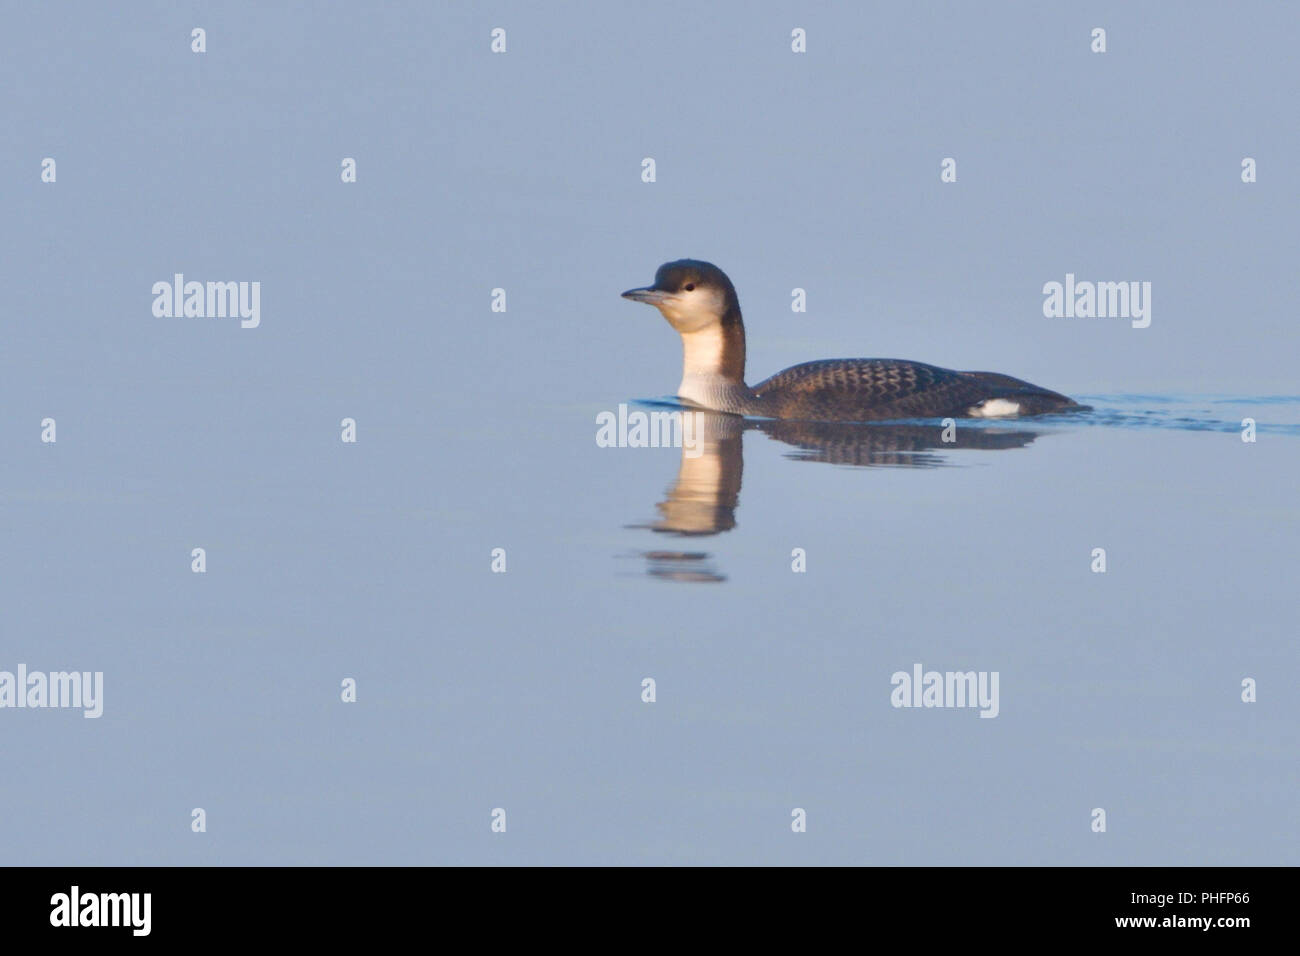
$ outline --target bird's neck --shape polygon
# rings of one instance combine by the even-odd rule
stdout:
[[[744,382],[745,358],[745,335],[739,307],[729,310],[722,320],[697,331],[680,333],[683,343],[683,377],[677,393],[679,397],[710,409],[743,414],[754,397]]]

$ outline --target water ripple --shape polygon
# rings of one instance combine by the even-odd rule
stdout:
[[[962,427],[996,429],[1031,423],[1036,427],[1089,426],[1124,428],[1157,428],[1187,431],[1241,432],[1244,418],[1254,419],[1259,434],[1300,436],[1300,395],[1248,396],[1219,395],[1125,394],[1073,395],[1080,403],[1092,406],[1089,411],[1004,420],[963,419]],[[674,398],[640,399],[636,404],[665,408],[690,409]],[[906,419],[888,424],[933,424],[938,419]]]

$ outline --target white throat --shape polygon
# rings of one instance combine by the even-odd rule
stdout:
[[[683,345],[683,376],[677,392],[678,397],[710,409],[738,412],[749,393],[743,383],[738,384],[727,380],[722,373],[724,338],[721,325],[715,323],[697,331],[681,333]]]
[[[695,377],[720,377],[724,343],[721,325],[716,323],[697,331],[682,333],[683,351],[683,380]]]

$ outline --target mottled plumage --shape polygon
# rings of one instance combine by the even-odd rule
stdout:
[[[767,416],[783,419],[841,422],[908,418],[970,417],[972,409],[990,399],[1002,399],[1019,404],[1019,415],[1034,414],[1078,406],[1065,396],[1007,376],[985,373],[955,371],[913,361],[885,359],[834,359],[804,363],[784,370],[754,386],[752,390]]]

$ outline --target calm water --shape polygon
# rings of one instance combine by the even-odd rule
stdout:
[[[103,717],[66,710],[0,710],[0,863],[224,863],[1300,863],[1296,638],[1300,453],[1294,241],[1300,203],[1286,165],[1300,150],[1290,99],[1300,23],[1287,5],[1111,6],[1088,15],[1034,3],[808,9],[775,4],[643,7],[505,3],[493,9],[411,3],[316,14],[280,4],[14,6],[0,35],[1,120],[0,265],[0,669],[104,671]],[[1089,415],[960,425],[951,444],[935,422],[829,428],[708,418],[703,451],[597,447],[595,416],[676,386],[681,344],[654,312],[617,297],[683,255],[716,261],[737,284],[749,333],[749,381],[817,357],[878,355],[1005,372],[1090,402]],[[1044,318],[1042,285],[1066,276],[1153,283],[1152,324]],[[200,281],[261,281],[261,324],[153,316],[151,286],[179,272]],[[999,672],[999,712],[891,707],[891,676],[923,669]],[[1111,53],[1088,51],[1093,14],[1110,30]],[[509,53],[489,53],[489,29],[509,29]],[[793,25],[808,29],[808,54],[790,54]],[[192,27],[208,29],[208,53],[190,53]],[[1239,181],[1245,155],[1259,159],[1258,183]],[[41,158],[58,159],[57,183],[39,181]],[[960,179],[940,184],[940,160],[952,156]],[[357,183],[340,182],[342,158],[357,159]],[[42,419],[57,419],[57,444],[40,442]],[[658,159],[657,182],[640,181],[643,157]],[[807,810],[807,833],[791,833],[792,809]],[[357,421],[357,443],[340,442],[342,419]],[[492,809],[507,810],[507,833],[490,831]],[[1241,441],[1242,418],[1257,419],[1257,442]],[[1092,809],[1106,809],[1107,833],[1090,831]],[[806,289],[808,312],[791,312],[792,289]],[[1243,679],[1257,680],[1258,702],[1240,701]]]
[[[516,429],[509,417],[483,418],[474,430],[428,413],[363,429],[354,447],[275,415],[189,429],[166,413],[141,419],[99,407],[79,433],[5,463],[3,513],[9,539],[26,545],[6,550],[7,654],[32,668],[105,670],[105,716],[93,722],[63,711],[9,711],[1,728],[7,760],[7,858],[15,862],[1160,862],[1295,862],[1294,844],[1221,824],[1244,811],[1278,831],[1296,823],[1296,713],[1287,685],[1294,672],[1295,470],[1300,461],[1296,401],[1089,396],[1097,411],[1068,419],[960,424],[956,448],[941,445],[938,423],[816,427],[709,416],[703,454],[690,462],[675,449],[597,449],[593,416],[549,408],[546,429]],[[981,721],[972,710],[899,710],[889,706],[890,676],[919,662],[927,668],[1000,672],[1000,716]],[[793,806],[809,811],[809,832],[793,840],[787,824]],[[1239,440],[1239,420],[1252,410],[1260,422],[1254,445]],[[507,839],[488,832],[491,808],[508,809]],[[139,464],[160,432],[168,435],[168,456]],[[1242,677],[1259,680],[1259,704],[1238,701]],[[1110,814],[1104,839],[1087,829],[1093,806]],[[209,833],[188,832],[191,807],[208,810]],[[338,703],[343,676],[359,680],[357,704]],[[208,573],[190,573],[189,548],[207,548]],[[508,572],[489,572],[494,547],[507,549]],[[1090,572],[1092,548],[1107,549],[1107,573]],[[657,702],[640,702],[643,678],[657,681]],[[807,572],[791,572],[792,548],[805,549]]]

